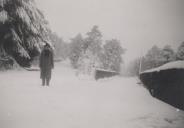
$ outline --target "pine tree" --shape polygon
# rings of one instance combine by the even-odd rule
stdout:
[[[2,56],[6,54],[11,56],[22,66],[29,66],[30,62],[33,58],[35,56],[39,54],[40,50],[41,43],[46,40],[47,40],[47,29],[48,31],[47,23],[41,11],[37,8],[35,3],[34,0],[1,0],[0,3],[0,55]]]

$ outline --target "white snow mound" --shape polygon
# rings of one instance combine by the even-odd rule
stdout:
[[[175,69],[184,69],[184,61],[173,61],[175,62],[171,62],[163,65],[159,67],[148,70],[145,71],[140,74],[144,73],[155,72],[160,72],[162,70]]]

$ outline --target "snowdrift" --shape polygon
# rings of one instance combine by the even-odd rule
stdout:
[[[1,72],[0,75],[0,102],[1,100],[0,109],[0,128],[71,128],[75,127],[80,128],[183,128],[184,124],[184,111],[180,111],[150,96],[146,89],[141,86],[137,85],[138,80],[136,78],[122,77],[117,77],[109,78],[97,81],[84,77],[76,76],[75,71],[66,61],[55,64],[55,68],[53,70],[53,75],[50,86],[41,86],[40,73],[35,71],[30,72],[25,70]]]
[[[157,68],[151,69],[152,70],[147,70],[141,73],[140,74],[140,78],[145,87],[150,91],[151,95],[167,103],[183,110],[184,110],[184,61],[174,61],[176,62],[171,62]]]

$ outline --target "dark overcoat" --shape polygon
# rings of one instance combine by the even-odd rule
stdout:
[[[40,56],[40,61],[39,65],[41,73],[40,71],[40,78],[42,79],[46,78],[47,79],[51,79],[51,71],[54,67],[53,54],[53,52],[51,48],[47,49],[43,49]]]

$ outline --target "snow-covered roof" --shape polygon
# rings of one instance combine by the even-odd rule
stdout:
[[[158,72],[162,70],[173,69],[184,69],[184,61],[173,61],[175,62],[171,62],[163,65],[159,67],[148,70],[145,71],[140,73],[140,74],[145,73],[154,72]]]

